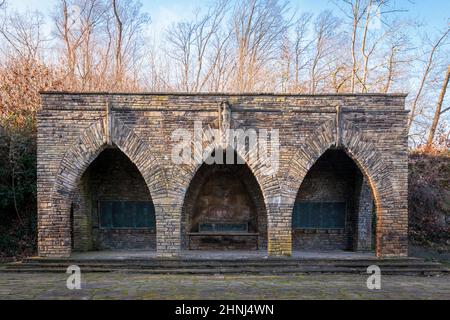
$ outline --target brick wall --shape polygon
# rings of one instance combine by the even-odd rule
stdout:
[[[247,163],[261,190],[267,218],[267,248],[270,255],[289,255],[292,249],[292,234],[291,229],[292,209],[301,184],[315,161],[329,148],[338,148],[346,152],[358,166],[371,189],[377,214],[376,229],[376,251],[378,256],[403,256],[407,254],[407,148],[405,96],[373,94],[355,95],[334,95],[216,94],[110,94],[44,93],[42,110],[38,114],[38,206],[39,254],[43,256],[68,256],[71,251],[70,209],[82,176],[92,162],[108,144],[116,145],[134,163],[143,178],[155,205],[157,230],[156,235],[157,253],[166,256],[177,255],[182,247],[182,210],[186,193],[200,165],[196,164],[175,165],[169,160],[174,142],[171,137],[174,130],[180,128],[193,128],[193,120],[202,120],[205,126],[217,127],[218,105],[225,100],[231,105],[231,128],[278,129],[281,143],[279,171],[271,175],[264,175],[264,163],[257,161]],[[248,155],[240,149],[239,154],[246,159]]]

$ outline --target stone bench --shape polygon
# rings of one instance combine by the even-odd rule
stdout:
[[[258,243],[259,233],[239,232],[192,232],[187,234],[188,236],[188,248],[191,250],[222,250],[226,249],[231,250],[258,250]]]

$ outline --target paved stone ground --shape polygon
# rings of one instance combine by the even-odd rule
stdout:
[[[0,273],[0,299],[450,299],[450,275],[429,277],[413,276],[382,276],[382,290],[368,290],[366,286],[367,275],[297,275],[275,276],[256,276],[252,275],[224,276],[147,275],[114,273],[96,273],[82,274],[82,290],[67,290],[66,285],[67,274],[36,274],[14,273]]]

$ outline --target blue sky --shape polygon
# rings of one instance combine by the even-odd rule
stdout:
[[[450,20],[450,0],[394,0],[396,8],[408,10],[403,15],[415,20],[424,22],[424,28],[433,33],[440,29],[441,31]],[[152,18],[152,25],[154,32],[159,33],[160,30],[171,23],[190,17],[193,11],[207,5],[209,0],[195,0],[190,1],[182,0],[141,0],[144,6],[144,10],[150,14]],[[36,9],[45,14],[50,12],[58,0],[11,0],[7,2],[9,7],[22,11],[28,8],[35,10]],[[314,13],[327,9],[338,11],[333,3],[329,0],[290,0],[291,6],[299,11],[306,11]]]

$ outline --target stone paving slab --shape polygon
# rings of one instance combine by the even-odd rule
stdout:
[[[367,275],[311,275],[255,276],[247,275],[225,276],[144,275],[132,274],[123,274],[118,273],[92,273],[82,274],[81,290],[67,290],[66,285],[67,274],[38,274],[0,273],[0,299],[202,299],[356,299],[450,299],[450,275],[429,277],[417,276],[382,276],[381,290],[369,290],[366,285]]]

